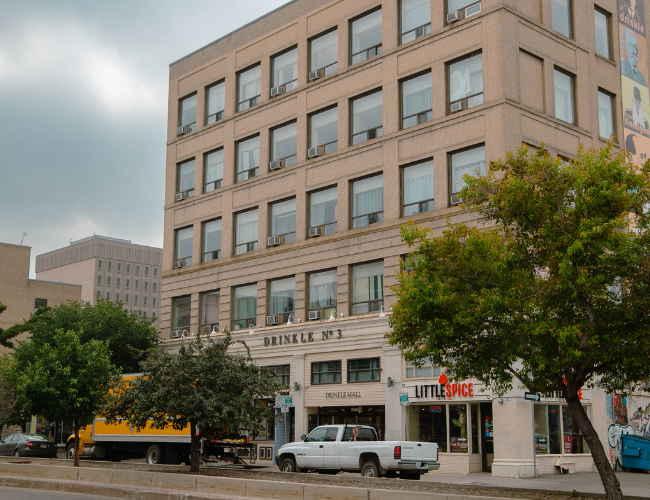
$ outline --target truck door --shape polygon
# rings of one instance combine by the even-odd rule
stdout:
[[[339,431],[339,427],[327,427],[325,438],[323,443],[323,468],[338,468],[338,450],[337,435]]]
[[[323,468],[323,454],[326,432],[329,427],[322,426],[315,429],[308,435],[305,442],[301,447],[301,451],[304,451],[304,456],[298,459],[298,466],[302,468]]]

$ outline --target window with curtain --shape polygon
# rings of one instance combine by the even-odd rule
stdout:
[[[222,187],[223,181],[223,149],[206,154],[204,160],[204,193],[210,192],[218,188]]]
[[[315,310],[320,311],[320,319],[328,319],[334,311],[335,314],[337,303],[337,270],[333,270],[310,274],[308,278],[309,304],[309,311]]]
[[[295,312],[295,277],[285,279],[270,281],[270,292],[269,315],[284,315],[284,322],[288,321],[288,315]]]
[[[233,320],[233,330],[244,329],[256,324],[256,311],[257,285],[249,285],[247,286],[238,287],[234,289]]]
[[[185,98],[180,101],[179,126],[190,126],[190,131],[194,131],[196,128],[197,104],[197,95],[195,94]]]
[[[480,54],[449,64],[449,102],[452,103],[460,101],[464,102],[465,108],[470,108],[479,105],[483,103],[483,77],[482,54]]]
[[[236,255],[245,253],[251,251],[257,250],[258,230],[258,210],[257,209],[237,214],[236,215],[236,222],[235,253]]]
[[[486,175],[485,152],[485,147],[481,146],[472,149],[457,153],[451,155],[451,161],[452,195],[457,195],[465,185],[465,183],[462,177],[466,174],[474,176],[479,175]]]
[[[352,101],[352,144],[358,144],[383,135],[383,113],[382,90],[372,94],[356,99]]]
[[[337,150],[338,126],[338,109],[335,107],[310,116],[309,120],[310,124],[309,148],[320,146],[324,146],[324,153],[330,153]]]
[[[189,334],[191,306],[191,296],[176,297],[172,301],[172,329],[186,329]],[[128,295],[126,300],[128,303]]]
[[[556,118],[571,124],[574,124],[574,97],[573,90],[574,86],[573,81],[573,77],[559,70],[555,69],[554,74],[555,100],[555,108]]]
[[[271,236],[284,236],[284,240],[283,243],[295,242],[296,212],[296,199],[292,199],[270,205],[271,207]]]
[[[416,39],[418,35],[422,36],[431,32],[431,11],[430,0],[401,0],[401,43],[403,44]]]
[[[178,165],[177,193],[186,193],[188,198],[194,195],[195,167],[195,160],[193,159]]]
[[[553,30],[569,38],[572,38],[572,18],[571,11],[572,9],[571,0],[552,0],[552,24]]]
[[[297,86],[297,48],[294,49],[274,57],[272,60],[273,74],[273,87],[285,85],[284,91],[287,92],[296,88]]]
[[[238,103],[237,110],[241,111],[260,103],[261,83],[261,66],[258,65],[250,69],[242,72],[238,74]]]
[[[187,266],[192,264],[193,229],[192,227],[191,227],[176,230],[176,251],[175,260],[179,260],[184,259]]]
[[[352,191],[352,216],[353,228],[360,227],[383,221],[383,174],[353,182]]]
[[[405,217],[424,212],[432,211],[434,208],[434,179],[433,160],[403,168],[403,216]]]
[[[612,96],[600,90],[599,89],[598,94],[599,124],[599,135],[605,139],[609,139],[614,130],[613,107],[613,100]]]
[[[323,70],[323,77],[337,71],[338,49],[338,31],[334,30],[313,39],[309,42],[310,46],[310,71]]]
[[[284,159],[284,166],[289,166],[295,164],[297,160],[297,123],[295,122],[272,130],[271,153],[271,160],[279,160]]]
[[[259,175],[259,135],[237,143],[237,182],[245,180]]]
[[[221,243],[222,221],[221,219],[211,221],[203,223],[203,262],[207,262],[213,260],[221,258]]]
[[[610,28],[609,30],[611,16],[597,9],[594,11],[595,19],[595,23],[596,53],[610,60]]]
[[[208,327],[201,333],[210,334],[215,326],[217,331],[219,328],[219,298],[220,296],[218,291],[213,291],[209,292],[201,293],[201,301],[200,299],[201,311],[200,321],[202,327]]]
[[[357,265],[352,268],[352,300],[351,315],[365,314],[380,311],[383,305],[384,293],[384,267],[383,262],[376,262],[367,264]]]
[[[310,214],[309,212],[310,227],[324,226],[323,234],[334,234],[337,230],[337,187],[332,188],[309,194],[310,202]]]
[[[352,50],[351,64],[355,64],[369,58],[382,53],[382,11],[379,9],[364,16],[352,22],[352,32],[351,36]]]
[[[402,128],[405,129],[418,124],[432,120],[432,96],[431,73],[427,73],[417,77],[402,81]]]
[[[206,121],[208,125],[224,118],[225,100],[225,82],[220,82],[207,88],[206,115]]]

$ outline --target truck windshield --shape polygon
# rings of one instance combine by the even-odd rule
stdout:
[[[347,427],[343,437],[343,441],[376,441],[378,440],[374,429],[354,426],[356,427]]]

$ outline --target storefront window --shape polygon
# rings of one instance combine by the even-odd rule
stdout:
[[[589,453],[589,449],[577,424],[572,417],[571,413],[568,406],[552,405],[536,405],[534,410],[535,434],[535,444],[536,454],[576,454]]]
[[[568,454],[575,454],[590,453],[588,446],[579,428],[577,421],[573,418],[570,410],[568,406],[562,406],[563,441],[563,453]]]
[[[430,405],[416,405],[408,407],[408,413],[409,439],[411,440],[437,443],[441,453],[447,453],[447,432],[446,405],[436,404]]]
[[[467,420],[467,405],[449,405],[450,451],[453,453],[468,453]]]

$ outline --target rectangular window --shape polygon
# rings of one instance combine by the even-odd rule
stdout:
[[[147,265],[145,268],[144,275],[147,276],[148,276],[148,272],[149,268]]]
[[[264,368],[268,369],[272,374],[277,380],[278,382],[285,386],[289,386],[290,382],[290,365],[286,364],[288,365],[284,365],[268,366]]]
[[[555,102],[555,110],[556,118],[571,124],[575,124],[574,111],[574,77],[561,71],[556,68],[554,72]]]
[[[338,32],[336,29],[327,33],[312,39],[309,43],[310,47],[310,80],[328,75],[337,71],[338,52]]]
[[[311,385],[330,384],[336,384],[341,383],[341,360],[336,361],[331,361],[311,363]]]
[[[277,168],[294,165],[297,161],[297,123],[296,122],[271,130],[271,168]]]
[[[192,264],[193,229],[192,227],[176,230],[176,236],[175,261],[184,261],[184,265],[188,266]]]
[[[238,74],[238,78],[237,111],[241,111],[260,103],[261,83],[261,65],[256,66]]]
[[[403,168],[403,216],[406,217],[434,210],[434,179],[433,160]]]
[[[110,300],[110,292],[106,292],[106,300]]]
[[[485,154],[485,147],[482,146],[457,153],[451,155],[451,204],[453,205],[462,201],[458,195],[465,185],[463,177],[466,174],[475,176],[480,175],[486,175]]]
[[[107,269],[110,271],[112,268],[112,261],[110,261],[109,260]]]
[[[428,73],[403,81],[401,85],[402,95],[402,128],[405,129],[414,126],[418,124],[427,122],[432,120],[432,96],[431,73]]]
[[[212,292],[201,293],[201,300],[200,302],[201,306],[200,315],[201,329],[203,334],[218,333],[219,327],[219,298],[220,296],[218,291],[212,291]]]
[[[154,268],[154,274],[153,274],[155,278],[157,275],[157,268]]]
[[[431,11],[430,0],[401,0],[401,43],[403,44],[430,33],[431,31]]]
[[[383,221],[383,175],[379,175],[353,182],[352,189],[352,227],[356,228],[378,223]]]
[[[237,173],[236,182],[240,182],[259,175],[259,135],[240,142],[236,143],[237,155]]]
[[[179,127],[188,127],[190,132],[196,130],[197,104],[197,95],[195,94],[180,100],[180,104],[179,123]]]
[[[157,288],[157,284],[155,281],[153,284],[153,291],[155,292]]]
[[[481,1],[477,2],[476,0],[447,0],[447,14],[452,13],[458,11],[460,11],[463,18],[466,18],[481,12]]]
[[[482,54],[478,54],[450,64],[448,68],[449,82],[449,111],[454,112],[470,108],[484,103],[483,91],[483,77]]]
[[[272,58],[273,84],[273,88],[271,92],[271,96],[278,95],[281,93],[288,92],[297,88],[297,48],[296,48]],[[274,90],[279,92],[274,95]]]
[[[380,358],[370,358],[354,359],[348,360],[347,379],[348,383],[355,382],[375,382],[380,381]]]
[[[135,280],[134,286],[134,290],[135,289],[137,290],[139,287],[139,281],[137,280]]]
[[[129,273],[130,273],[130,264],[127,264],[126,268],[126,272]]]
[[[101,285],[101,275],[98,275],[97,278],[97,284],[100,285]]]
[[[203,262],[207,262],[221,258],[221,242],[222,220],[220,219],[219,219],[203,223]]]
[[[270,212],[271,224],[271,236],[274,237],[276,236],[281,237],[281,244],[295,242],[296,218],[296,200],[293,199],[272,204]]]
[[[172,301],[172,329],[186,329],[189,331],[190,324],[191,302],[191,296],[176,297]],[[137,297],[135,301],[137,304]]]
[[[310,125],[309,148],[312,149],[318,148],[319,155],[331,153],[337,151],[338,127],[338,109],[335,107],[310,116],[309,119]]]
[[[614,131],[613,100],[612,96],[599,89],[598,94],[599,124],[599,136],[606,139],[610,139],[613,132]]]
[[[595,19],[595,25],[596,53],[601,56],[609,59],[611,58],[610,51],[610,22],[611,16],[597,9],[594,11]]]
[[[279,315],[280,323],[285,323],[289,320],[289,316],[295,314],[295,277],[285,279],[270,281],[270,299],[268,312],[270,316]]]
[[[97,291],[96,294],[97,298],[100,298],[101,296],[101,291]]]
[[[148,282],[145,281],[144,284],[144,290],[148,290]]]
[[[129,302],[129,295],[127,294],[125,294],[125,298],[124,302],[127,303]]]
[[[379,137],[383,136],[383,117],[382,90],[372,94],[356,99],[352,101],[352,145],[357,144]]]
[[[134,304],[138,304],[138,295],[134,295]]]
[[[177,188],[176,201],[180,201],[186,198],[194,196],[195,166],[195,159],[188,160],[190,161],[179,164],[177,170]]]
[[[257,250],[258,236],[258,210],[257,209],[237,214],[236,213],[235,220],[236,235],[235,238],[235,255],[238,255]]]
[[[207,193],[223,186],[223,149],[206,154],[204,158],[204,192]]]
[[[206,124],[210,124],[222,119],[224,118],[225,100],[225,82],[221,82],[211,86],[206,89]]]
[[[355,64],[362,61],[382,53],[382,11],[379,9],[364,16],[352,22],[351,46],[351,64]]]
[[[102,260],[98,260],[98,269],[102,269]]]
[[[130,284],[130,280],[128,279],[126,279],[126,282],[125,287],[128,288],[129,288]]]
[[[333,270],[310,274],[308,278],[309,304],[309,319],[329,319],[332,315],[336,316],[337,296],[337,270]],[[312,317],[312,311],[318,312],[318,317]]]
[[[406,371],[406,378],[426,378],[439,377],[441,373],[440,367],[432,364],[429,359],[423,361],[423,366],[418,366],[411,362],[407,362]]]
[[[110,286],[111,282],[111,277],[109,277],[111,276],[107,277],[107,286]]]
[[[117,272],[121,272],[121,263],[118,262],[117,265]]]
[[[143,305],[147,305],[147,296],[144,296],[143,299]]]
[[[139,274],[140,270],[140,269],[139,265],[136,265],[135,273],[138,274]]]
[[[34,311],[35,313],[39,308],[43,307],[47,307],[47,299],[35,298],[35,302]]]
[[[469,444],[467,434],[468,426],[467,405],[463,404],[456,405],[449,405],[449,424],[450,446],[450,453],[468,453],[469,449]]]
[[[380,311],[383,305],[384,293],[384,267],[383,262],[375,262],[367,264],[357,265],[352,268],[352,298],[351,315],[357,315]]]
[[[572,0],[552,0],[552,26],[553,30],[569,38],[572,38]]]
[[[118,302],[119,302],[120,298],[120,297],[119,293],[116,293],[115,297],[115,301]]]
[[[152,305],[155,306],[156,304],[156,299],[154,296],[152,299]]]
[[[563,448],[563,454],[579,454],[590,453],[586,440],[583,437],[577,422],[572,416],[569,406],[563,405],[561,406],[562,412]]]
[[[415,405],[407,407],[408,419],[410,431],[411,435],[417,437],[419,441],[438,443],[439,452],[447,453],[447,404],[436,404],[428,405]]]
[[[325,235],[337,233],[337,187],[327,189],[309,194],[310,204],[310,212],[309,214],[310,228],[320,228],[320,233],[315,235]],[[311,230],[309,235],[313,236]]]
[[[534,407],[535,447],[536,454],[562,454],[561,428],[560,421],[560,409],[559,405],[544,405],[536,404]]]
[[[234,288],[233,328],[233,330],[245,329],[256,324],[256,309],[257,285],[250,285]]]
[[[116,286],[119,287],[120,287],[120,285],[121,279],[119,278],[117,278],[116,282]]]

